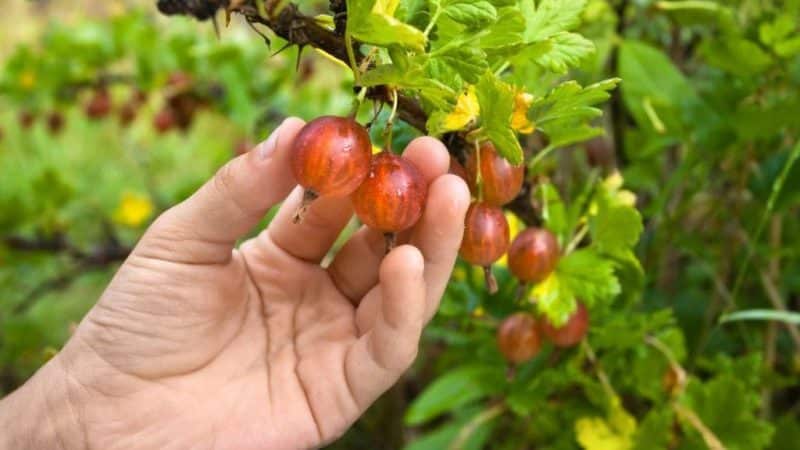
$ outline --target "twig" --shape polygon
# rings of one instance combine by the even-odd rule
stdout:
[[[679,396],[682,392],[688,379],[686,371],[677,360],[669,347],[660,340],[654,336],[649,335],[645,337],[645,342],[660,352],[666,358],[677,377],[677,388],[672,391],[673,398],[671,402],[671,406],[679,418],[687,422],[696,430],[700,433],[707,446],[712,450],[726,450],[726,448],[712,430],[706,426],[698,415],[692,410],[679,402]]]
[[[498,404],[478,414],[468,421],[459,431],[457,435],[448,448],[448,450],[459,450],[463,449],[469,439],[478,427],[502,414],[505,410],[505,406],[502,404]]]
[[[609,397],[618,398],[618,394],[613,387],[610,382],[608,375],[600,365],[593,349],[585,338],[581,344],[588,358],[595,370],[600,381]]]
[[[672,405],[674,410],[679,417],[687,422],[696,430],[700,433],[703,439],[710,450],[726,450],[726,448],[715,434],[708,428],[694,411],[676,402]]]
[[[62,234],[58,234],[53,237],[39,237],[35,239],[14,236],[6,237],[3,241],[6,247],[13,250],[27,252],[39,252],[62,253],[70,257],[73,261],[72,266],[60,274],[37,285],[24,296],[21,302],[14,307],[13,313],[20,314],[28,310],[44,294],[50,291],[68,286],[81,275],[87,272],[99,269],[111,264],[125,259],[132,252],[131,248],[120,244],[110,224],[104,224],[105,243],[90,252],[83,251],[75,246]]]

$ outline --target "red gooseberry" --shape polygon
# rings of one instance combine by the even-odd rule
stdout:
[[[524,283],[539,282],[546,278],[555,268],[559,258],[559,247],[556,237],[548,230],[541,228],[528,228],[519,233],[510,245],[508,252],[508,265],[512,273]]]
[[[614,148],[606,137],[598,137],[588,141],[584,145],[587,159],[587,163],[592,167],[597,167],[605,169],[611,169],[616,165]]]
[[[387,252],[393,247],[395,233],[410,228],[419,220],[423,212],[427,195],[427,183],[420,171],[412,162],[386,151],[373,156],[367,176],[352,196],[352,202],[356,214],[363,223],[369,227],[384,233],[387,239]]]
[[[497,283],[491,271],[491,264],[498,260],[507,251],[510,239],[509,234],[509,226],[503,211],[498,207],[482,202],[475,202],[470,205],[465,217],[465,227],[459,254],[463,259],[470,263],[484,268],[487,287],[490,293],[496,293],[498,289]]]
[[[135,120],[137,112],[138,105],[132,101],[128,101],[119,109],[118,114],[119,122],[122,127],[126,128]]]
[[[513,200],[519,193],[523,184],[524,172],[524,166],[513,166],[504,158],[498,154],[493,144],[488,141],[482,144],[478,151],[471,152],[466,163],[466,171],[469,176],[468,180],[474,195],[478,196],[476,183],[479,164],[480,169],[482,196],[483,201],[496,206],[501,206]]]
[[[350,117],[322,116],[309,122],[298,132],[291,149],[291,166],[297,182],[305,189],[303,201],[294,218],[295,223],[300,222],[306,209],[318,196],[345,197],[353,193],[367,176],[370,169],[370,160],[372,152],[372,145],[366,129]]]
[[[51,111],[47,117],[47,128],[51,135],[58,135],[63,128],[65,124],[65,119],[62,113],[58,111]]]
[[[450,163],[448,173],[453,174],[462,178],[465,182],[469,183],[469,178],[465,168],[455,157],[451,155],[450,158]]]
[[[527,361],[534,357],[539,351],[541,342],[536,320],[531,314],[523,312],[518,312],[504,319],[498,328],[496,337],[498,348],[509,363],[518,364]]]
[[[156,130],[159,134],[163,134],[169,131],[174,127],[176,122],[175,115],[171,108],[165,107],[156,114],[153,119],[153,125]]]
[[[559,327],[555,327],[547,318],[542,318],[541,330],[556,347],[570,347],[579,343],[587,333],[589,325],[589,314],[587,309],[582,303],[578,303],[576,311],[570,316],[566,323]]]
[[[101,119],[105,117],[111,112],[112,106],[111,96],[106,88],[101,87],[96,89],[93,95],[90,99],[85,108],[85,112],[87,117],[92,120]]]
[[[36,119],[36,114],[29,110],[24,110],[19,113],[18,118],[19,124],[22,129],[29,129],[34,123]]]

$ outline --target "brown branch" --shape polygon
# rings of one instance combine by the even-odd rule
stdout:
[[[42,295],[53,290],[66,288],[81,275],[87,272],[100,269],[116,262],[126,259],[132,250],[132,248],[120,244],[110,226],[105,226],[105,242],[91,251],[83,251],[74,245],[62,234],[57,234],[53,236],[38,236],[34,238],[28,238],[20,236],[10,236],[2,239],[3,245],[11,250],[21,252],[47,252],[56,254],[60,253],[69,256],[72,260],[71,266],[63,272],[42,282],[29,291],[23,298],[21,302],[14,307],[13,312],[17,314],[25,313]]]

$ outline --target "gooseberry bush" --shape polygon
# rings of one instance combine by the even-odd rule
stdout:
[[[788,118],[800,113],[800,48],[795,37],[800,2],[713,2],[594,0],[344,0],[287,2],[262,0],[156,0],[150,11],[46,31],[40,47],[21,46],[8,58],[0,90],[4,111],[0,158],[17,165],[29,183],[0,191],[0,223],[5,247],[0,255],[2,280],[27,276],[19,264],[1,266],[4,257],[56,275],[37,281],[7,306],[0,363],[26,365],[25,374],[42,362],[41,350],[67,336],[48,336],[44,324],[69,307],[38,300],[46,292],[72,285],[86,298],[85,272],[109,276],[154,214],[187,196],[217,164],[247,150],[286,114],[298,114],[308,122],[292,148],[292,172],[307,194],[295,221],[318,196],[350,197],[358,223],[385,233],[387,252],[425,209],[427,187],[420,169],[400,156],[412,137],[429,134],[442,140],[451,155],[450,172],[464,179],[471,192],[459,260],[437,315],[428,326],[417,363],[334,448],[477,449],[789,449],[800,440],[796,417],[797,331],[792,326],[719,324],[719,317],[740,307],[774,306],[772,313],[790,323],[786,310],[797,304],[797,251],[772,249],[798,236],[796,190],[799,127]],[[53,150],[76,146],[80,138],[98,136],[82,148],[117,149],[112,155],[85,154],[60,163]],[[90,181],[71,175],[57,164],[99,174]],[[100,160],[125,162],[118,173],[97,167]],[[769,217],[770,245],[758,243]],[[130,170],[144,174],[131,193]],[[200,169],[185,164],[189,156],[206,161]],[[102,195],[92,192],[96,185],[114,186]],[[72,306],[68,317],[78,317],[83,306]],[[192,148],[216,148],[196,155]],[[76,55],[65,65],[62,54]]]

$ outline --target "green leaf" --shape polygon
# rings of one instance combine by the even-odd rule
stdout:
[[[666,450],[669,446],[671,436],[673,431],[674,415],[671,409],[667,408],[651,409],[644,417],[634,436],[634,443],[633,450],[649,450],[662,449]]]
[[[580,23],[580,16],[587,4],[587,0],[542,0],[535,3],[531,1],[521,2],[522,10],[527,22],[524,38],[526,42],[531,42],[546,39],[560,32],[571,30]]]
[[[620,46],[619,61],[620,76],[625,80],[622,90],[623,100],[639,125],[648,130],[654,130],[654,126],[648,115],[644,105],[648,102],[657,115],[664,123],[667,132],[673,135],[682,128],[679,116],[679,101],[688,97],[696,97],[695,91],[684,76],[660,50],[638,41],[627,40]]]
[[[488,68],[487,57],[483,50],[476,47],[460,46],[450,48],[445,52],[437,55],[431,60],[438,60],[447,65],[460,75],[463,80],[473,84],[477,83],[480,77]]]
[[[498,10],[498,17],[495,23],[489,27],[480,39],[480,46],[485,49],[493,49],[493,54],[497,54],[505,49],[516,48],[524,43],[523,38],[523,34],[526,28],[525,18],[517,7],[506,7]]]
[[[419,51],[424,50],[427,39],[422,31],[410,25],[404,23],[393,16],[397,3],[384,0],[347,0],[347,9],[350,13],[347,22],[347,32],[357,39],[365,43],[387,47],[393,45],[398,45]]]
[[[426,422],[446,412],[463,406],[492,394],[499,392],[505,384],[505,380],[503,368],[492,365],[477,365],[457,368],[450,371],[435,381],[421,394],[414,401],[406,412],[405,421],[407,425],[418,425]]]
[[[464,25],[469,29],[477,29],[485,27],[497,20],[497,11],[493,5],[489,2],[484,0],[451,0],[443,2],[442,14],[448,17],[454,21]]]
[[[680,24],[685,26],[696,25],[704,25],[708,26],[721,25],[724,27],[734,23],[734,12],[729,8],[725,7],[716,1],[698,0],[687,0],[683,1],[660,1],[655,4],[656,8],[666,13]]]
[[[575,310],[577,298],[590,306],[596,302],[608,301],[620,293],[620,284],[614,273],[614,266],[613,262],[602,257],[592,249],[580,249],[564,257],[560,260],[556,269],[549,277],[535,286],[532,292],[539,310],[555,325],[563,324]]]
[[[774,46],[787,38],[795,31],[797,24],[794,17],[788,14],[782,14],[776,18],[773,22],[764,22],[759,27],[759,37],[762,43],[770,46]]]
[[[413,90],[437,109],[442,110],[449,110],[455,102],[456,93],[453,89],[434,78],[427,75],[425,70],[429,62],[427,55],[417,55],[403,61],[403,66],[396,64],[384,64],[374,68],[362,75],[361,82],[363,86],[387,85],[400,89]]]
[[[476,93],[480,107],[481,127],[484,133],[493,143],[497,149],[498,153],[514,165],[522,164],[523,156],[522,150],[516,135],[511,126],[511,121],[514,105],[514,91],[513,87],[501,81],[492,72],[486,72],[476,86]]]
[[[589,122],[602,114],[601,110],[592,106],[607,100],[610,96],[609,91],[615,88],[620,79],[610,79],[583,88],[576,81],[568,81],[559,85],[549,92],[546,96],[535,99],[528,112],[529,119],[550,138],[550,147],[559,147],[595,136],[602,133],[601,129],[590,126]]]
[[[564,242],[564,240],[568,231],[567,226],[566,209],[563,201],[557,189],[552,183],[545,182],[538,185],[535,194],[537,198],[541,198],[543,206],[542,215],[546,228],[553,232],[558,237],[560,242]]]
[[[602,253],[613,255],[623,255],[636,245],[643,230],[642,218],[639,212],[634,206],[635,199],[631,193],[626,191],[621,191],[611,183],[606,182],[600,185],[594,202],[595,210],[589,220],[590,233],[592,240],[592,246]]]
[[[721,39],[706,40],[699,50],[710,65],[715,66],[730,73],[741,76],[752,76],[760,73],[773,64],[772,57],[754,42],[737,36],[732,36]]]
[[[493,411],[476,407],[456,412],[456,417],[451,421],[422,436],[406,446],[403,450],[435,450],[452,449],[467,450],[479,450],[484,448],[497,422],[492,416],[487,421],[485,416]]]
[[[755,391],[749,391],[744,383],[737,378],[736,374],[718,376],[705,384],[692,379],[687,387],[685,400],[705,424],[722,442],[730,450],[756,450],[765,448],[770,442],[773,430],[768,423],[757,418],[755,414],[760,402],[759,393]],[[694,427],[686,423],[681,423],[688,439],[700,445],[703,441]]]
[[[720,319],[720,323],[726,323],[736,321],[750,320],[763,321],[777,321],[789,324],[800,325],[800,313],[796,312],[773,310],[755,309],[753,310],[745,310],[723,315]]]
[[[560,32],[545,41],[549,44],[549,50],[533,58],[537,64],[556,73],[566,73],[570,67],[576,67],[587,57],[595,52],[595,46],[593,42],[576,33],[566,32]]]

